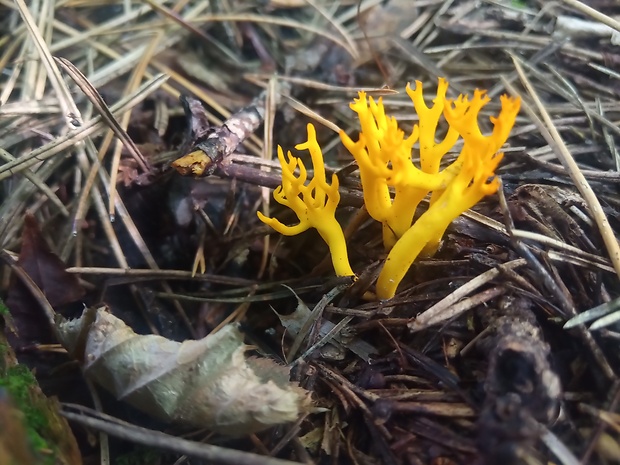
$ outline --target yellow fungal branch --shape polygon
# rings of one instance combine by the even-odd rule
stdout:
[[[453,127],[448,127],[447,132],[442,141],[438,143],[435,138],[439,121],[444,112],[448,87],[447,81],[443,78],[439,78],[437,91],[433,106],[429,108],[426,104],[423,95],[423,84],[419,81],[415,82],[416,86],[413,90],[408,83],[406,91],[412,101],[420,122],[416,126],[419,135],[420,157],[420,163],[422,171],[429,174],[434,174],[439,173],[440,163],[444,155],[454,146],[458,139],[460,133]]]
[[[387,299],[394,296],[398,285],[414,261],[421,252],[434,253],[446,229],[453,220],[480,201],[484,196],[494,194],[499,186],[499,180],[495,177],[495,171],[503,156],[498,150],[506,141],[510,130],[514,124],[521,103],[518,98],[501,97],[501,110],[499,116],[490,118],[495,128],[489,136],[483,135],[478,124],[478,113],[490,99],[482,91],[476,90],[470,103],[466,97],[459,97],[455,102],[445,101],[444,115],[450,127],[455,129],[463,139],[463,148],[457,160],[460,166],[460,171],[428,209],[400,239],[391,250],[381,271],[377,283],[377,296],[381,299]]]
[[[383,238],[386,249],[390,249],[395,243],[411,226],[414,215],[419,204],[430,192],[444,189],[454,174],[454,170],[448,169],[439,174],[439,166],[441,159],[454,144],[458,137],[458,132],[450,129],[441,143],[435,143],[435,131],[442,114],[448,85],[446,81],[441,78],[433,108],[428,108],[423,100],[421,83],[417,81],[415,90],[407,89],[420,118],[420,124],[415,126],[408,138],[399,127],[395,118],[386,116],[382,98],[376,102],[361,91],[350,108],[356,112],[360,121],[361,131],[356,143],[344,132],[340,133],[342,142],[357,161],[364,193],[364,201],[370,216],[383,223]],[[412,148],[419,139],[421,150],[421,170],[412,163]],[[395,194],[392,201],[389,190],[390,186],[394,188]]]
[[[308,150],[310,154],[314,171],[313,178],[306,184],[308,174],[302,160],[292,156],[291,151],[287,152],[288,162],[285,158],[282,148],[278,145],[278,156],[282,169],[282,184],[275,189],[273,195],[277,202],[292,209],[299,219],[299,224],[292,226],[286,226],[277,219],[268,217],[257,211],[258,218],[281,234],[288,236],[296,235],[303,232],[312,227],[316,229],[328,246],[335,271],[338,276],[354,276],[348,259],[347,248],[343,231],[335,217],[336,208],[340,200],[340,195],[338,191],[339,183],[337,176],[332,174],[331,184],[327,184],[324,162],[322,152],[316,138],[316,132],[313,124],[308,124],[307,128],[308,136],[307,142],[294,146],[298,150]],[[299,176],[294,175],[297,168],[299,169]]]

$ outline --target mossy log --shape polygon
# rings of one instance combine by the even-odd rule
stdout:
[[[3,331],[0,331],[0,463],[8,465],[37,465],[41,464],[60,465],[81,465],[82,461],[80,452],[75,438],[66,420],[60,415],[57,400],[46,397],[41,390],[32,372],[26,367],[18,364],[14,353],[6,341]]]

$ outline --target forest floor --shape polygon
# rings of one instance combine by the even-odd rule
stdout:
[[[224,464],[603,464],[620,462],[620,331],[620,217],[620,6],[616,0],[486,0],[366,0],[90,1],[0,0],[0,248],[1,263],[0,350],[0,463]],[[450,223],[436,251],[418,256],[391,298],[381,299],[381,273],[387,258],[386,230],[363,205],[370,190],[338,133],[358,139],[360,124],[350,106],[360,90],[378,100],[407,136],[422,118],[404,88],[423,86],[426,104],[432,105],[440,77],[449,82],[448,99],[485,90],[491,101],[480,110],[478,124],[488,136],[508,95],[521,104],[494,179],[481,179],[493,192]],[[276,148],[289,150],[306,141],[307,124],[313,122],[326,167],[293,150],[308,165],[317,207],[335,200],[334,193],[322,195],[321,172],[339,181],[338,223],[342,226],[354,278],[333,268],[328,248],[315,229],[284,237],[260,220],[257,211],[291,225],[299,219],[276,201],[283,175]],[[465,142],[457,142],[441,159],[441,168],[459,165]],[[422,200],[414,218],[428,218],[436,198]],[[424,148],[415,143],[411,159],[416,167]],[[449,126],[442,116],[436,137],[443,138]],[[418,255],[408,248],[391,261]],[[383,168],[397,171],[393,157]]]

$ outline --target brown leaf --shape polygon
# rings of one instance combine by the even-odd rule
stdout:
[[[80,285],[75,275],[70,274],[65,271],[65,265],[56,254],[52,252],[42,236],[40,229],[33,215],[27,214],[24,220],[24,227],[22,233],[22,244],[18,264],[42,291],[53,308],[58,307],[79,300],[84,294],[84,290]],[[19,279],[13,276],[9,288],[6,303],[12,315],[20,345],[25,345],[34,341],[47,342],[52,340],[49,324],[39,305]]]

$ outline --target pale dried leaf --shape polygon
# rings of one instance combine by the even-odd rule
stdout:
[[[236,325],[227,325],[218,332],[199,340],[188,340],[181,343],[155,335],[138,335],[122,321],[102,308],[86,310],[81,318],[71,321],[62,321],[57,325],[61,342],[69,352],[82,361],[84,373],[117,397],[137,408],[165,421],[211,429],[220,433],[236,435],[259,431],[273,425],[294,421],[310,405],[307,392],[288,381],[288,370],[268,359],[246,358],[245,353],[248,348],[243,342],[242,336]]]

